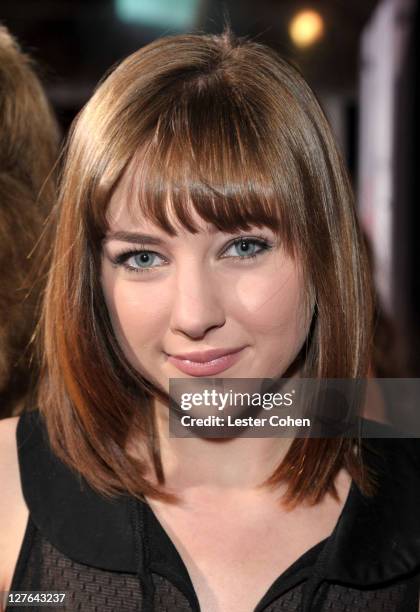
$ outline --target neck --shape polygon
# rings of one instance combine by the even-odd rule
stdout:
[[[241,490],[245,492],[257,491],[259,487],[273,472],[283,459],[292,441],[290,438],[249,438],[239,437],[231,438],[169,437],[169,408],[156,400],[154,406],[161,453],[161,458],[167,486],[172,490],[178,492],[186,492],[198,489],[226,493]]]

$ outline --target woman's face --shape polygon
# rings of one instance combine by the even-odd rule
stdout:
[[[306,338],[312,313],[305,311],[303,279],[299,266],[284,250],[275,233],[269,229],[253,227],[250,231],[227,234],[204,222],[194,214],[194,218],[200,225],[200,233],[193,234],[181,227],[176,237],[171,237],[151,222],[135,220],[127,205],[128,191],[124,179],[113,195],[108,212],[109,230],[103,244],[101,277],[104,294],[116,336],[129,363],[168,392],[170,378],[187,378],[191,376],[205,376],[233,378],[267,378],[281,376],[295,359]],[[214,355],[190,355],[190,359],[175,360],[173,356],[206,351],[217,348],[222,354],[234,350],[236,354],[214,360]]]

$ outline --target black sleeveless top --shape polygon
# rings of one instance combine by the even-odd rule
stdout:
[[[18,456],[23,494],[29,510],[29,517],[10,591],[51,591],[65,593],[64,603],[52,609],[88,612],[198,612],[200,608],[188,571],[175,546],[147,503],[123,495],[110,500],[92,490],[84,479],[61,462],[51,451],[41,415],[36,411],[21,415],[17,429]],[[339,519],[331,535],[310,549],[275,580],[253,612],[306,612],[310,611],[351,612],[418,612],[420,565],[420,441],[413,439],[370,439],[362,441],[364,458],[376,470],[380,488],[374,498],[364,498],[353,483]],[[10,603],[5,610],[38,610],[37,605],[14,607]]]

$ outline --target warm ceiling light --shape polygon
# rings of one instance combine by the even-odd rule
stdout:
[[[307,47],[313,44],[322,36],[324,29],[324,23],[320,14],[313,10],[304,10],[296,14],[290,22],[289,31],[290,36],[296,46],[301,47]]]

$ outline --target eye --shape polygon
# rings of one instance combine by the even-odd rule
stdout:
[[[225,257],[240,259],[245,259],[254,258],[266,251],[271,249],[272,245],[265,239],[259,238],[244,237],[236,240],[231,244],[225,252],[233,251],[234,255],[225,255]]]
[[[168,264],[167,260],[157,253],[146,249],[136,250],[132,249],[121,253],[112,258],[112,263],[116,266],[122,267],[129,272],[141,273],[148,272],[152,272],[157,268],[164,266]],[[271,249],[274,246],[264,238],[243,237],[235,240],[223,251],[222,259],[235,259],[239,261],[255,258],[262,254],[266,251]],[[231,250],[233,254],[226,254],[230,252]]]
[[[143,250],[131,250],[119,254],[113,259],[113,263],[118,266],[122,266],[127,270],[131,272],[148,272],[153,268],[160,267],[160,264],[154,265],[157,259],[164,259],[159,255],[153,251]]]

